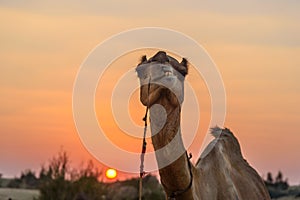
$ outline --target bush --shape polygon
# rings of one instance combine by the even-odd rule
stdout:
[[[57,156],[51,159],[48,167],[42,167],[40,174],[40,181],[41,181],[39,189],[40,191],[40,195],[39,200],[64,200],[83,199],[87,199],[96,200],[101,199],[102,195],[105,194],[105,188],[103,183],[98,182],[98,178],[101,173],[98,170],[91,161],[87,165],[87,167],[78,171],[70,169],[69,158],[66,152],[61,151]]]

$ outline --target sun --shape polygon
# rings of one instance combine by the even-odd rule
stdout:
[[[110,168],[108,169],[107,169],[105,174],[108,179],[112,179],[116,178],[117,175],[117,171],[114,169]]]

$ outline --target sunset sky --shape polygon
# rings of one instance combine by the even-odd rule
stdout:
[[[66,0],[56,1],[22,1],[0,0],[0,7],[0,172],[6,177],[14,177],[27,168],[37,170],[62,148],[68,152],[74,166],[91,159],[97,162],[87,151],[80,140],[73,121],[72,104],[73,85],[81,65],[92,50],[99,44],[111,36],[130,29],[142,27],[158,27],[176,30],[192,38],[203,46],[216,64],[223,79],[227,98],[227,108],[225,126],[231,129],[239,139],[243,154],[249,163],[264,177],[268,171],[276,174],[280,169],[291,184],[300,184],[300,132],[298,128],[300,121],[300,86],[299,82],[300,68],[300,1],[295,0],[265,1],[252,0],[240,1],[235,0],[221,1],[141,1],[133,0],[91,1]],[[134,151],[139,151],[140,140],[127,138],[119,130],[113,120],[111,110],[103,104],[109,102],[111,91],[119,78],[138,63],[141,55],[146,54],[151,57],[155,51],[139,50],[123,56],[111,64],[104,77],[99,81],[95,105],[99,123],[114,134],[106,134],[118,147]],[[144,109],[139,102],[137,90],[130,99],[128,110],[133,120],[140,125]],[[208,112],[210,108],[208,94],[204,86],[198,86],[196,91],[198,100],[201,101],[200,112]],[[209,118],[204,114],[195,143],[202,142]],[[203,83],[192,67],[186,81],[194,85],[199,82]],[[188,105],[184,105],[187,113],[193,110]],[[191,151],[197,155],[199,150],[191,147]],[[111,155],[113,159],[118,159],[116,155]]]

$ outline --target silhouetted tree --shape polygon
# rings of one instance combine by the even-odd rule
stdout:
[[[283,181],[283,175],[281,171],[279,171],[275,179],[275,181],[273,180],[272,175],[270,172],[267,175],[267,180],[265,180],[265,183],[269,191],[271,198],[278,198],[284,196],[286,196],[288,193],[287,189],[289,188],[288,180]]]
[[[273,183],[273,178],[271,172],[268,172],[267,175],[267,180],[265,180],[269,183]]]
[[[24,188],[31,189],[37,188],[39,183],[38,179],[35,174],[36,173],[29,169],[21,173],[21,174],[20,178]]]
[[[283,181],[283,176],[281,171],[279,171],[276,177],[275,182],[278,183]]]
[[[40,174],[41,181],[42,181],[40,185],[40,200],[48,200],[55,199],[57,200],[72,199],[72,194],[70,194],[70,181],[65,179],[68,172],[69,163],[69,159],[67,154],[65,151],[61,150],[58,154],[59,155],[55,156],[51,159],[47,168],[43,167],[42,168]]]

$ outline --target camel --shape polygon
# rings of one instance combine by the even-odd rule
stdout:
[[[226,128],[213,127],[210,132],[215,138],[206,148],[195,165],[191,163],[189,154],[187,154],[182,140],[180,126],[181,106],[183,102],[184,79],[188,72],[188,62],[184,57],[180,63],[174,58],[168,55],[164,51],[160,51],[148,60],[146,56],[142,57],[141,62],[137,65],[136,69],[140,83],[140,100],[143,105],[148,107],[150,111],[150,123],[152,144],[155,150],[157,162],[159,167],[160,180],[168,199],[185,200],[268,200],[270,197],[262,179],[256,171],[247,162],[242,155],[238,140],[230,130]],[[182,152],[175,160],[168,164],[166,164],[177,152]],[[162,112],[161,106],[164,108]]]

